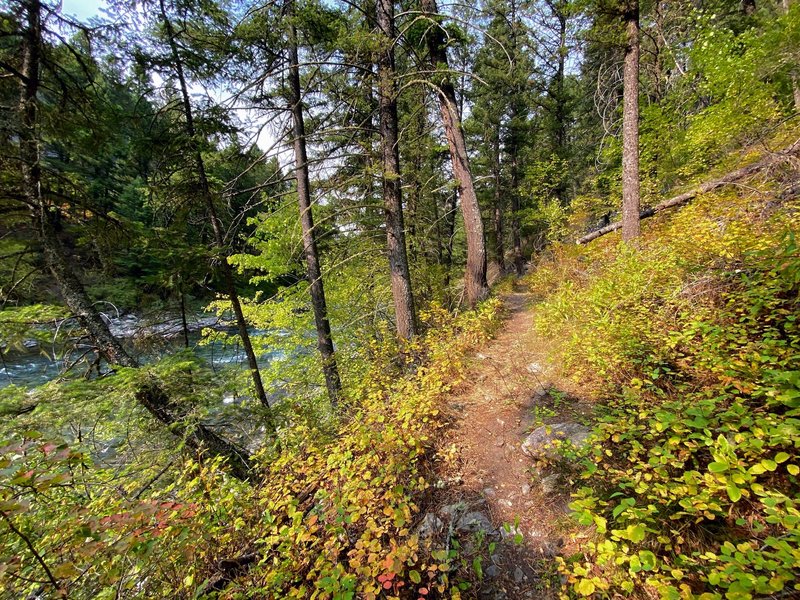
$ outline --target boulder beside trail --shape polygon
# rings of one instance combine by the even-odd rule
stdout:
[[[567,441],[577,448],[586,445],[586,441],[591,433],[591,428],[572,422],[547,424],[538,428],[528,435],[522,444],[522,451],[527,455],[536,459],[552,459],[557,457],[555,440]]]

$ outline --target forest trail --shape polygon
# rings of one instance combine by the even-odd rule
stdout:
[[[463,503],[462,514],[486,515],[497,533],[486,538],[498,540],[490,562],[482,565],[483,578],[479,582],[476,597],[489,599],[548,598],[548,582],[557,576],[553,557],[565,551],[563,533],[569,493],[557,484],[558,475],[537,472],[533,460],[522,452],[522,443],[537,421],[547,423],[580,420],[582,405],[569,392],[569,386],[559,375],[557,367],[549,363],[548,348],[535,333],[529,294],[516,291],[503,298],[509,317],[494,339],[476,354],[466,382],[449,400],[451,423],[444,446],[448,456],[448,468],[440,475],[447,484],[436,504]]]

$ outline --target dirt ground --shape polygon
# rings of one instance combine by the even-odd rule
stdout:
[[[487,516],[496,532],[484,537],[494,541],[489,559],[482,562],[481,573],[465,596],[490,599],[555,598],[558,584],[555,556],[573,551],[567,545],[569,488],[557,474],[543,481],[552,471],[539,472],[532,459],[522,452],[522,443],[535,424],[585,420],[589,408],[575,393],[574,384],[567,381],[552,362],[548,347],[539,340],[532,328],[533,316],[528,293],[517,291],[503,298],[509,314],[504,326],[493,339],[475,355],[468,380],[449,400],[450,424],[441,453],[447,456],[438,474],[443,485],[428,511],[440,510],[444,506],[460,505],[462,514],[480,513]]]

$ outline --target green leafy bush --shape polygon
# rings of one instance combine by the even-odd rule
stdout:
[[[583,552],[562,559],[561,568],[574,595],[605,597],[645,593],[665,598],[744,599],[800,589],[800,400],[800,257],[795,232],[799,223],[797,202],[769,203],[769,192],[759,196],[724,193],[705,196],[675,215],[660,218],[647,230],[640,249],[629,249],[606,238],[585,249],[560,249],[531,276],[532,288],[543,290],[536,326],[543,333],[559,341],[567,368],[599,399],[598,422],[591,446],[584,457],[572,505]]]

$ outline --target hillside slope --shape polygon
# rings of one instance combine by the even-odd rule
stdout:
[[[747,598],[797,594],[800,575],[800,461],[797,454],[800,443],[800,255],[796,238],[800,219],[795,161],[787,161],[727,187],[703,194],[681,209],[658,215],[646,223],[639,248],[622,247],[615,233],[584,246],[555,246],[527,279],[536,297],[534,327],[554,348],[551,359],[580,384],[583,395],[595,403],[597,423],[593,439],[572,472],[575,494],[571,507],[580,526],[572,535],[582,549],[559,560],[573,591],[582,596],[637,595],[652,597]]]

